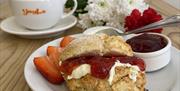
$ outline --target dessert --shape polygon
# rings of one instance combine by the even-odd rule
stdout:
[[[69,36],[64,37],[60,42],[59,47],[53,46],[47,46],[47,55],[40,57],[34,57],[34,63],[38,71],[50,82],[54,84],[59,84],[65,81],[67,86],[70,91],[144,91],[146,82],[145,71],[145,64],[143,60],[137,57],[133,56],[133,52],[130,46],[119,36],[110,36],[103,34],[98,35],[89,35],[76,38]]]
[[[63,50],[60,55],[59,60],[60,70],[63,77],[70,91],[144,91],[146,81],[145,74],[145,65],[143,60],[139,58],[133,56],[133,52],[131,48],[121,37],[115,36],[110,36],[106,35],[102,34],[104,35],[91,35],[74,39],[74,40],[67,45]]]

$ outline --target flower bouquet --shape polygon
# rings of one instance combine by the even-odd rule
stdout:
[[[78,8],[75,13],[75,14],[79,19],[79,26],[84,29],[96,26],[109,26],[117,28],[125,28],[126,31],[130,31],[132,30],[146,25],[160,20],[162,19],[162,16],[159,14],[152,8],[143,0],[78,0]],[[69,0],[66,5],[67,8],[73,7],[73,2],[70,0]],[[151,30],[151,32],[157,32],[159,33],[163,30],[161,29],[154,29],[156,30]]]

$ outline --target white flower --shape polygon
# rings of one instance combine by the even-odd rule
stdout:
[[[88,13],[90,17],[93,21],[100,21],[98,20],[106,21],[110,20],[111,16],[112,18],[113,13],[113,9],[112,9],[110,4],[109,4],[108,0],[89,0],[89,2],[87,3],[89,3],[87,7],[86,6],[86,10],[88,10]]]
[[[83,29],[84,29],[94,26],[92,24],[92,20],[90,18],[88,14],[80,14],[79,17],[80,18],[79,23]]]
[[[132,9],[131,8],[131,12],[133,9],[138,9],[141,13],[145,12],[143,11],[149,8],[149,5],[144,2],[144,0],[129,0],[131,1],[130,5]]]
[[[121,17],[123,16],[115,15],[114,14],[114,18],[113,16],[107,23],[106,21],[106,26],[109,26],[117,28],[122,28],[122,26],[124,22],[124,18]]]
[[[90,18],[88,14],[80,14],[79,17],[80,18],[79,23],[82,28],[85,29],[95,26],[102,26],[106,23],[104,22],[99,20],[97,21],[92,21]]]
[[[88,13],[80,15],[79,17],[80,19],[79,23],[81,26],[81,27],[85,29],[90,27],[97,26],[109,26],[118,28],[122,28],[122,27],[124,24],[125,17],[131,14],[131,13],[134,9],[138,9],[141,13],[145,10],[149,8],[149,6],[143,1],[145,0],[88,0],[88,4],[85,9],[86,11],[87,9]]]
[[[126,16],[131,14],[131,13],[134,9],[138,9],[141,13],[145,10],[148,9],[149,6],[143,1],[145,0],[109,0],[112,2],[112,6],[113,4],[117,4],[118,5],[114,5],[114,8],[117,10],[115,11],[119,13],[118,14],[124,15],[123,14]]]

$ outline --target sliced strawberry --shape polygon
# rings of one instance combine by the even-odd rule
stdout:
[[[48,46],[47,49],[47,55],[49,56],[50,55],[58,52],[58,48],[60,47],[52,46]]]
[[[74,38],[70,36],[65,36],[60,43],[60,47],[66,47]]]
[[[59,57],[63,49],[63,48],[58,47],[54,46],[48,46],[47,50],[47,54],[51,60],[52,62],[53,60],[53,62],[56,66],[57,67],[59,68]]]
[[[36,67],[37,70],[50,82],[54,84],[59,84],[63,82],[64,80],[60,72],[54,65],[48,56],[43,56],[45,57],[35,57],[34,59],[34,63]]]

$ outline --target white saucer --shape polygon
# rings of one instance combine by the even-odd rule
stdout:
[[[34,39],[41,38],[48,38],[54,36],[56,36],[60,34],[64,31],[72,27],[77,23],[77,19],[76,17],[72,15],[73,16],[70,16],[59,21],[61,22],[57,23],[54,27],[48,29],[42,30],[36,31],[38,30],[32,31],[34,30],[30,30],[22,26],[18,25],[15,21],[15,17],[13,16],[6,19],[1,22],[0,27],[3,31],[7,33],[16,35],[21,37]]]

